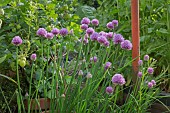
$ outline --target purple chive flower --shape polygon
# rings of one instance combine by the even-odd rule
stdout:
[[[54,35],[53,33],[47,33],[46,36],[47,39],[53,39]]]
[[[123,40],[125,41],[121,42],[121,47],[122,49],[131,50],[132,48],[132,43],[128,40]]]
[[[149,59],[149,55],[145,55],[144,58],[145,61],[148,61]]]
[[[112,23],[114,26],[118,26],[118,20],[113,20]]]
[[[44,28],[40,28],[38,29],[36,34],[39,36],[45,37],[47,33],[47,32]]]
[[[59,33],[60,33],[61,36],[66,36],[68,34],[68,30],[66,28],[62,28]]]
[[[152,88],[153,87],[153,83],[152,82],[148,82],[148,88]]]
[[[122,35],[120,34],[114,34],[114,36],[113,40],[114,44],[119,44],[124,41],[124,39]]]
[[[142,77],[142,72],[138,72],[137,76],[140,77]]]
[[[94,32],[90,37],[91,41],[92,39],[93,41],[98,39],[99,35],[97,32]]]
[[[92,28],[87,28],[86,32],[89,36],[90,35],[94,32],[94,29]]]
[[[81,20],[81,24],[90,24],[90,19],[86,17],[85,17]]]
[[[110,33],[106,33],[106,37],[109,39],[112,39],[113,37],[113,32],[108,32]]]
[[[52,33],[55,35],[59,34],[60,30],[56,28],[53,28],[51,32]]]
[[[15,36],[12,40],[12,44],[16,46],[18,46],[22,44],[22,40],[19,36]]]
[[[147,70],[149,74],[153,74],[154,70],[152,67],[148,67],[148,70]]]
[[[108,94],[112,94],[113,92],[113,88],[111,86],[107,86],[109,87],[106,87],[106,93]]]
[[[124,85],[126,82],[124,78],[121,74],[115,74],[112,78],[112,83],[118,85],[116,84],[120,85]]]
[[[111,44],[110,43],[109,41],[105,41],[103,45],[107,47]]]
[[[90,58],[91,63],[93,60],[93,62],[97,62],[97,57],[95,56],[93,57]]]
[[[84,38],[83,42],[84,44],[88,44],[88,38]],[[81,37],[80,42],[82,42],[82,38]]]
[[[105,36],[99,36],[97,39],[98,42],[101,43],[105,43],[107,40]]]
[[[89,35],[87,34],[85,34],[84,37],[86,39],[88,39]]]
[[[37,58],[35,53],[31,55],[30,58],[32,61],[35,61],[36,59]]]
[[[98,26],[99,22],[97,19],[94,19],[91,21],[92,25],[97,26]]]
[[[88,26],[87,24],[83,24],[79,27],[83,30],[87,30]]]
[[[141,60],[139,60],[138,63],[139,66],[143,65],[143,61]]]
[[[106,25],[108,29],[114,29],[114,24],[113,26],[112,22],[108,22],[110,23],[106,23],[108,24]]]
[[[106,32],[102,31],[98,34],[101,36],[105,36],[106,38],[106,35],[107,37]]]
[[[156,84],[155,80],[151,80],[151,82],[153,85],[157,85]]]
[[[112,63],[110,62],[106,62],[105,67],[104,65],[105,70],[109,69],[111,67]]]

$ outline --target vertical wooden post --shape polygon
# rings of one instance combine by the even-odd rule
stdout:
[[[136,59],[132,62],[133,72],[134,72],[133,77],[133,81],[137,80],[136,79],[136,77],[138,70],[139,66],[138,68],[138,64],[140,53],[140,40],[139,35],[140,37],[139,22],[139,0],[131,0],[131,17],[132,33],[132,42],[133,46],[132,53],[132,59]]]

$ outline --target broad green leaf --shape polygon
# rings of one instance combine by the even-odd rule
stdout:
[[[1,63],[6,59],[6,55],[0,58],[0,63]]]

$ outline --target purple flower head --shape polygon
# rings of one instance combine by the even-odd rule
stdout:
[[[99,35],[97,32],[94,32],[90,37],[91,41],[92,39],[93,41],[98,39]]]
[[[113,92],[113,88],[111,86],[107,86],[109,87],[106,87],[106,93],[108,94],[112,94]]]
[[[106,37],[109,39],[112,39],[113,37],[113,32],[108,32],[110,33],[106,33]]]
[[[113,84],[124,85],[126,82],[124,78],[121,74],[115,74],[112,78],[112,82]]]
[[[19,36],[15,36],[12,40],[12,44],[16,46],[18,46],[22,44],[22,40]]]
[[[97,62],[97,57],[95,56],[93,57],[90,58],[91,63],[93,60],[93,62]]]
[[[68,30],[66,28],[62,28],[59,33],[60,33],[61,36],[66,36],[68,34]]]
[[[107,47],[111,44],[110,43],[109,41],[105,41],[103,45]]]
[[[86,39],[88,39],[89,35],[87,34],[85,34],[84,37]]]
[[[60,30],[56,28],[53,28],[51,32],[52,33],[55,35],[59,34]]]
[[[153,83],[152,82],[148,82],[148,88],[152,88],[153,87]]]
[[[131,50],[132,48],[132,43],[128,40],[123,40],[125,41],[121,42],[121,47],[122,49]]]
[[[153,74],[154,70],[152,67],[148,67],[148,70],[147,70],[149,74]]]
[[[36,59],[37,58],[35,53],[31,55],[30,58],[32,61],[35,61]]]
[[[88,44],[88,38],[84,38],[83,42],[84,44]],[[81,37],[80,42],[82,42],[82,38]]]
[[[108,24],[106,25],[108,29],[114,29],[114,24],[113,26],[112,22],[108,22],[110,23],[106,23]]]
[[[144,58],[145,61],[148,61],[149,59],[149,55],[145,55]]]
[[[157,85],[156,84],[155,80],[151,80],[151,82],[153,85]]]
[[[97,26],[98,26],[99,22],[97,19],[94,19],[91,21],[92,25]]]
[[[105,67],[104,65],[105,70],[109,69],[111,67],[112,63],[110,62],[106,62]]]
[[[141,78],[142,76],[142,72],[138,72],[137,76]]]
[[[97,39],[98,42],[101,43],[105,43],[107,40],[105,36],[99,36]]]
[[[118,26],[118,20],[113,20],[112,23],[114,26]]]
[[[105,36],[106,38],[106,35],[107,37],[106,32],[102,31],[98,34],[101,36]]]
[[[46,36],[47,39],[53,39],[54,35],[53,33],[47,33]]]
[[[47,31],[43,28],[39,28],[37,31],[37,35],[40,36],[45,37],[47,33]]]
[[[90,24],[90,19],[86,17],[85,17],[81,20],[81,24]]]
[[[92,28],[87,28],[86,32],[89,36],[90,35],[94,32],[94,29]]]
[[[120,34],[114,34],[114,36],[113,40],[114,44],[119,44],[124,41],[124,39],[122,35]]]
[[[143,65],[143,61],[141,60],[139,60],[138,63],[139,66]]]
[[[71,35],[75,34],[74,33],[73,29],[71,29],[69,33]]]
[[[82,24],[80,28],[83,30],[87,30],[88,26],[87,24]]]

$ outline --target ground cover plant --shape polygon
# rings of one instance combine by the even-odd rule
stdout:
[[[151,56],[141,53],[141,59],[138,63],[140,68],[138,73],[136,82],[132,83],[131,78],[133,73],[131,71],[131,64],[134,59],[131,59],[131,51],[133,47],[130,40],[130,35],[128,35],[130,28],[125,25],[125,23],[130,24],[130,16],[123,21],[119,16],[121,16],[121,10],[117,17],[104,19],[100,14],[98,19],[90,11],[95,12],[95,9],[88,6],[83,6],[85,15],[89,17],[78,16],[80,12],[75,12],[69,16],[74,18],[67,18],[66,14],[74,10],[74,6],[73,9],[67,8],[76,5],[75,1],[68,2],[59,1],[57,6],[55,1],[38,3],[39,2],[23,2],[24,4],[15,1],[10,3],[10,5],[6,10],[19,8],[17,10],[13,10],[14,15],[9,18],[18,17],[15,19],[6,21],[3,13],[2,20],[5,24],[2,24],[1,35],[3,43],[1,46],[7,50],[1,52],[1,70],[3,70],[0,75],[2,81],[7,79],[7,84],[11,84],[15,87],[11,88],[13,96],[6,96],[6,90],[4,87],[0,87],[1,93],[1,98],[5,101],[2,106],[1,112],[16,112],[20,113],[27,112],[41,112],[45,111],[61,113],[69,113],[73,112],[80,113],[92,112],[96,113],[101,112],[105,113],[114,112],[130,112],[134,113],[139,112],[144,113],[148,111],[153,102],[158,101],[160,91],[159,87],[162,80],[165,76],[166,70],[161,70],[154,78],[157,62],[158,61]],[[12,21],[19,23],[22,29],[20,31],[17,23],[16,25],[17,31],[14,26],[5,26],[6,24],[11,22]],[[50,103],[50,106],[46,105],[44,110],[40,105],[40,99],[45,98],[46,103]],[[104,1],[103,3],[99,2],[99,11],[102,10],[102,6],[107,2],[109,6],[109,1]],[[9,67],[10,63],[10,73],[5,72]],[[35,106],[31,104],[33,99],[35,100]],[[15,105],[11,107],[11,102],[14,101]],[[112,12],[107,14],[110,15],[116,12]],[[35,111],[32,106],[37,107]],[[57,7],[56,12],[52,11]],[[30,8],[32,12],[27,12]],[[116,7],[120,6],[120,4],[114,6]],[[24,19],[19,16],[23,15]],[[28,6],[28,9],[23,8]],[[29,17],[27,13],[31,14]],[[57,21],[54,20],[58,17]],[[18,20],[22,21],[21,24]],[[58,10],[60,14],[57,14]],[[5,34],[4,32],[9,32]]]

